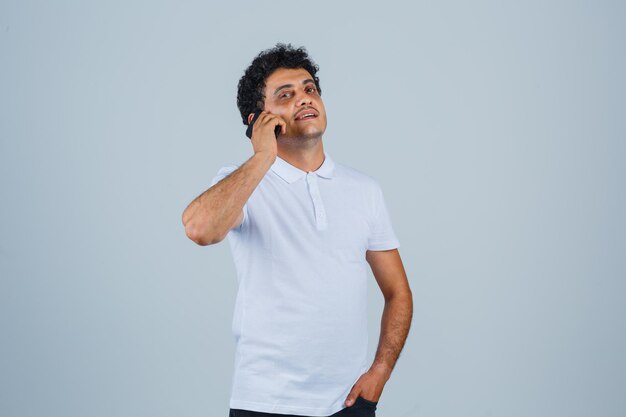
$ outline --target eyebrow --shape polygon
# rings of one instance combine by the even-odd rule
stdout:
[[[279,87],[275,90],[274,95],[276,95],[281,89],[286,88],[293,87],[293,84],[286,84]],[[303,81],[302,80],[302,85],[308,84],[310,83],[314,83],[314,80],[312,79],[307,79]]]

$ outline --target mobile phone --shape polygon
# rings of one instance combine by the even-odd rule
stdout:
[[[261,114],[261,110],[257,110],[254,114],[253,118],[249,124],[246,131],[246,135],[250,140],[252,136],[252,134],[253,126],[256,120],[260,115]],[[277,125],[275,128],[275,135],[277,139],[281,131],[282,127],[281,125]]]

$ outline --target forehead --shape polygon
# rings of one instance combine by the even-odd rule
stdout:
[[[293,69],[289,68],[278,68],[268,76],[265,82],[267,89],[272,89],[285,84],[292,84],[299,85],[305,80],[313,78],[310,73],[306,70],[302,68]]]

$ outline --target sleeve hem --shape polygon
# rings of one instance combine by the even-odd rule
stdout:
[[[243,215],[243,219],[241,223],[237,226],[232,228],[228,231],[227,236],[234,232],[237,233],[242,232],[244,226],[248,220],[247,203],[245,203],[243,208],[242,209]]]
[[[398,240],[391,240],[383,242],[382,242],[375,244],[369,245],[367,249],[367,250],[374,251],[379,251],[395,249],[400,247],[400,244]]]

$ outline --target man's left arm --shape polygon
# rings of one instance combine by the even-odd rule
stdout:
[[[413,314],[413,307],[412,294],[399,252],[397,248],[392,250],[376,251],[366,251],[366,259],[383,294],[385,301],[381,322],[381,331],[377,350],[373,364],[367,372],[361,376],[354,385],[345,402],[346,406],[351,406],[359,395],[367,400],[378,402],[384,387],[389,378],[407,338]]]

